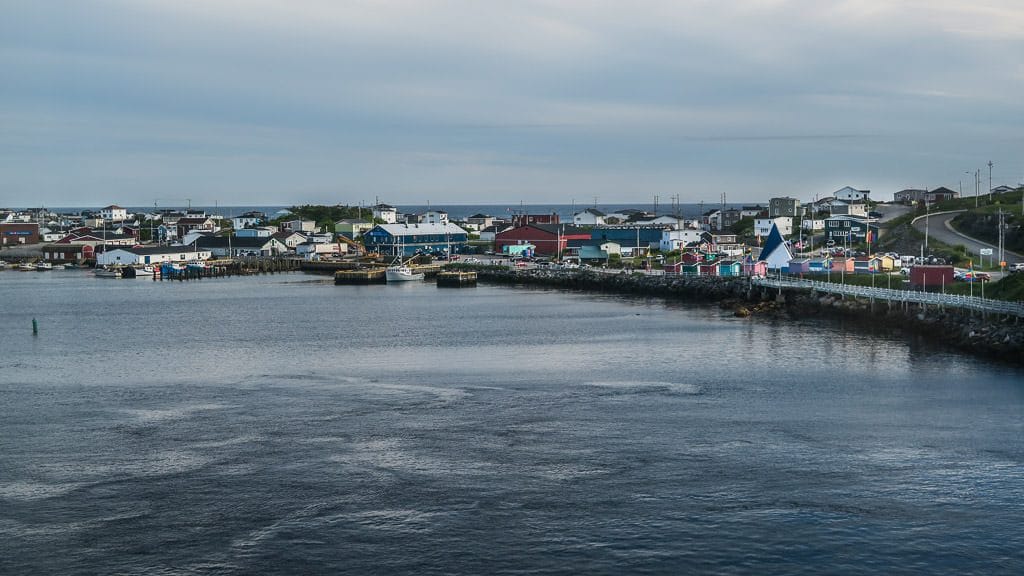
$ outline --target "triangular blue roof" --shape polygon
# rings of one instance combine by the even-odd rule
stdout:
[[[793,257],[788,245],[778,229],[777,225],[773,224],[772,228],[765,243],[760,254],[760,259],[768,262],[768,267],[772,269],[785,267]]]

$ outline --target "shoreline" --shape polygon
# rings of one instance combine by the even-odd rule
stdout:
[[[853,297],[842,297],[793,288],[770,288],[752,285],[747,277],[734,278],[677,276],[613,275],[584,271],[575,271],[569,274],[537,270],[513,270],[474,266],[465,268],[478,272],[481,281],[503,284],[526,284],[573,290],[651,296],[671,300],[717,305],[723,309],[731,309],[736,317],[766,317],[784,320],[819,318],[840,322],[842,326],[905,337],[913,335],[926,342],[942,346],[958,352],[991,358],[1016,366],[1024,365],[1024,324],[1019,318],[914,304],[905,306]]]

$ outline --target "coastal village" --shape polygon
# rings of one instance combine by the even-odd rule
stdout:
[[[535,213],[525,210],[502,216],[479,213],[454,220],[442,209],[404,215],[396,207],[381,203],[368,208],[337,207],[355,215],[330,221],[304,218],[302,207],[273,214],[251,211],[232,217],[199,209],[135,211],[116,205],[69,214],[45,210],[0,210],[1,266],[29,270],[50,270],[56,267],[95,267],[98,275],[120,276],[116,269],[144,275],[155,267],[205,267],[209,262],[245,258],[287,258],[304,262],[330,263],[379,261],[418,264],[455,261],[488,262],[520,267],[583,268],[691,276],[840,275],[898,274],[911,288],[924,289],[992,279],[981,258],[966,271],[951,256],[936,256],[927,239],[902,243],[903,251],[886,241],[886,222],[924,207],[926,214],[944,202],[957,201],[959,193],[948,188],[899,190],[884,202],[872,198],[870,191],[847,186],[807,202],[791,197],[770,197],[762,204],[710,207],[686,218],[675,207],[664,211],[635,208],[607,212],[591,206],[574,211],[568,220],[555,213]],[[992,190],[989,201],[1021,190],[1003,186]],[[1022,264],[1001,259],[1007,272],[1016,271]]]

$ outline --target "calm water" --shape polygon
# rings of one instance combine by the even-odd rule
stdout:
[[[438,289],[431,284],[342,288],[299,274],[181,283],[97,280],[80,271],[44,273],[0,272],[0,574],[294,574],[841,573],[1018,574],[1024,572],[1024,379],[1021,370],[822,326],[732,318],[715,309],[520,288]],[[31,318],[39,321],[39,337],[31,337]]]

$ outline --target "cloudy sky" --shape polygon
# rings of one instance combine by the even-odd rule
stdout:
[[[0,0],[0,205],[176,205],[188,198],[196,205],[390,202],[394,204],[510,203],[650,203],[656,194],[662,201],[757,201],[778,194],[810,199],[849,184],[885,197],[903,187],[974,186],[974,171],[993,161],[993,184],[1016,183],[1024,177],[1024,4],[1019,0],[758,0],[580,1],[108,0]]]

